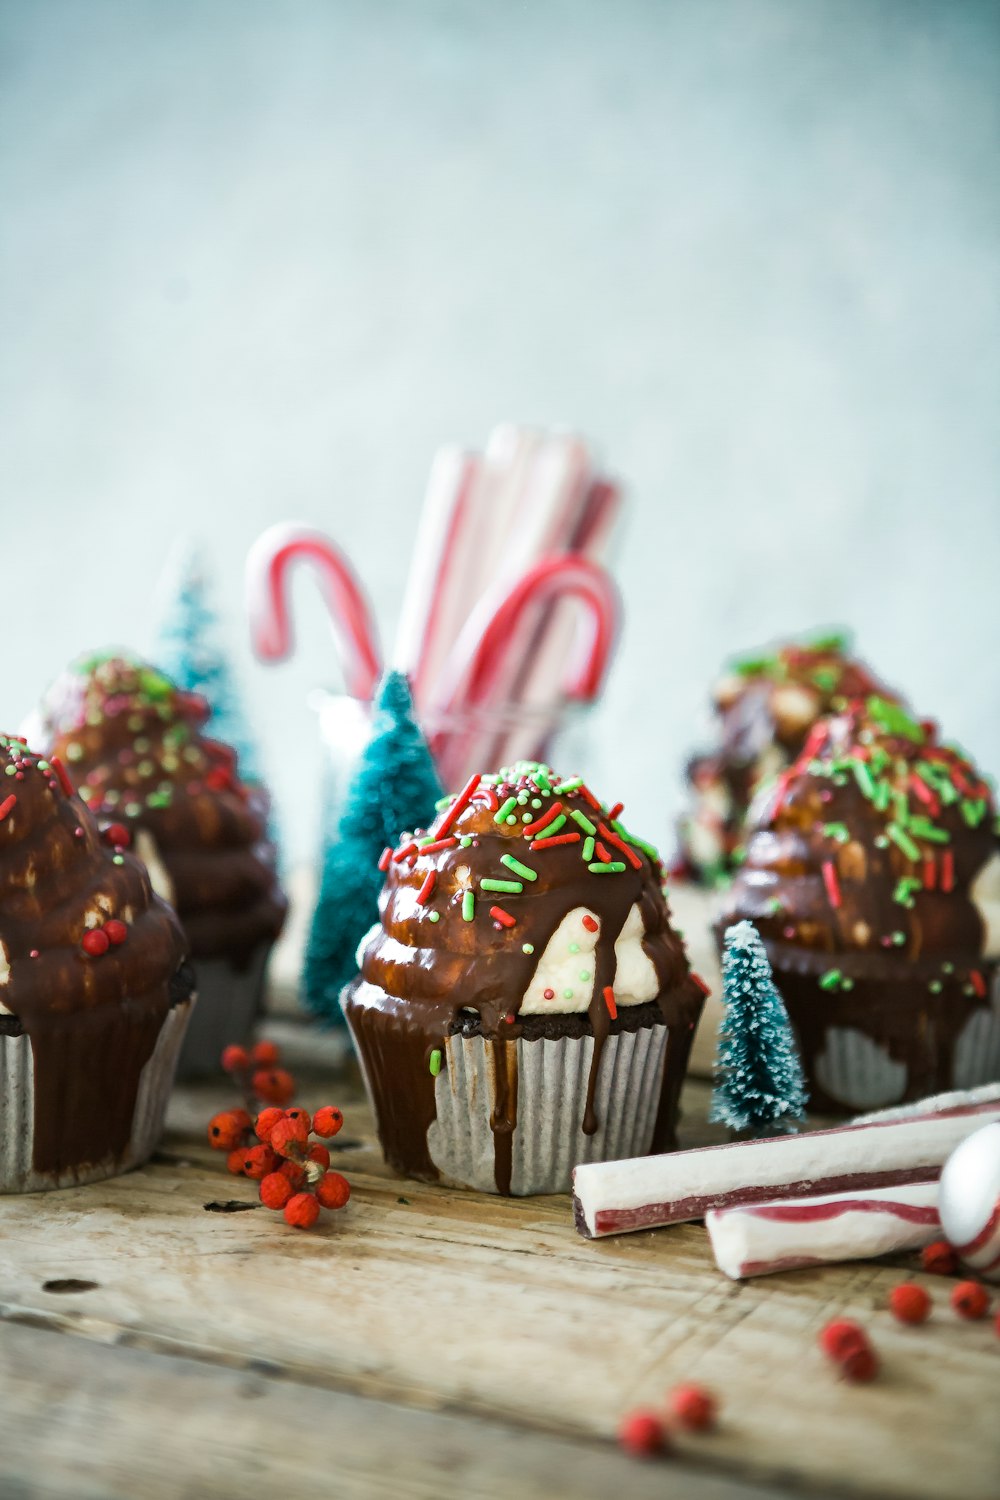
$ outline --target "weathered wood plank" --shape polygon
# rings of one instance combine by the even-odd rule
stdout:
[[[880,1307],[899,1270],[871,1263],[791,1274],[736,1287],[715,1272],[702,1227],[689,1226],[592,1244],[576,1236],[565,1197],[509,1202],[394,1180],[379,1161],[366,1108],[343,1087],[304,1090],[306,1103],[334,1094],[348,1118],[334,1161],[355,1183],[351,1207],[314,1234],[296,1235],[263,1209],[231,1214],[204,1211],[204,1203],[229,1198],[253,1201],[253,1185],[230,1178],[198,1137],[209,1114],[226,1096],[203,1089],[178,1093],[163,1157],[144,1171],[102,1186],[0,1202],[0,1297],[2,1314],[113,1343],[125,1336],[153,1348],[238,1364],[265,1358],[294,1379],[427,1407],[454,1408],[526,1427],[590,1439],[610,1436],[623,1407],[655,1401],[680,1378],[704,1379],[722,1394],[726,1420],[713,1439],[684,1438],[681,1453],[731,1471],[880,1496],[936,1496],[944,1490],[974,1500],[995,1500],[1000,1443],[993,1410],[1000,1349],[991,1326],[962,1324],[946,1310],[939,1282],[937,1315],[924,1329],[901,1328]],[[871,1387],[840,1384],[815,1348],[816,1330],[835,1312],[856,1315],[869,1324],[884,1359],[884,1377]],[[687,1092],[689,1142],[712,1138],[703,1121],[704,1085]],[[70,1295],[46,1292],[45,1282],[70,1277],[96,1282],[94,1289]]]
[[[137,1500],[174,1500],[179,1495],[199,1496],[199,1500],[261,1500],[329,1493],[343,1499],[429,1500],[446,1494],[493,1500],[550,1500],[560,1495],[596,1500],[621,1492],[637,1500],[762,1500],[774,1492],[672,1461],[654,1466],[637,1464],[604,1444],[513,1429],[495,1421],[406,1408],[266,1376],[133,1348],[98,1347],[54,1333],[7,1325],[0,1341],[0,1391],[3,1397],[3,1438],[0,1444],[0,1493],[23,1500]]]

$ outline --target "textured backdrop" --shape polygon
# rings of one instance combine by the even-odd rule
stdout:
[[[726,652],[808,625],[850,621],[871,661],[995,770],[1000,766],[1000,436],[1000,201],[1000,7],[993,3],[775,0],[307,3],[9,0],[0,6],[0,400],[5,634],[0,719],[16,723],[45,679],[79,648],[148,636],[150,586],[175,532],[198,531],[212,554],[241,653],[241,567],[248,544],[269,521],[296,516],[329,528],[349,549],[391,633],[431,452],[444,439],[480,442],[498,417],[570,424],[587,432],[630,486],[633,507],[617,561],[630,612],[621,656],[591,740],[594,784],[627,802],[641,831],[666,839],[709,678]],[[315,803],[315,730],[305,691],[338,679],[320,605],[304,583],[295,594],[301,649],[290,666],[246,673],[293,854],[309,851]]]

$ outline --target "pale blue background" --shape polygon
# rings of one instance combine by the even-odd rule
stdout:
[[[197,528],[213,554],[236,640],[245,548],[266,523],[292,515],[326,526],[349,547],[391,634],[430,454],[441,440],[480,442],[498,417],[569,423],[590,434],[633,491],[631,525],[618,559],[630,615],[621,658],[593,739],[592,780],[609,796],[625,796],[637,828],[666,840],[709,679],[726,652],[811,623],[852,621],[869,658],[994,769],[1000,766],[1000,493],[1000,203],[1000,12],[996,4],[783,0],[448,3],[10,0],[0,6],[0,384],[4,643],[0,717],[15,724],[47,677],[80,648],[147,637],[151,580],[174,533]],[[336,681],[320,606],[304,586],[297,600],[302,650],[289,667],[247,673],[294,858],[309,849],[315,804],[315,732],[303,698],[313,681]]]

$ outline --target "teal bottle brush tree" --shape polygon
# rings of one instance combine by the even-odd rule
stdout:
[[[442,789],[428,746],[414,716],[409,686],[403,673],[387,672],[375,696],[371,736],[354,771],[339,821],[322,852],[319,893],[306,950],[302,985],[310,1011],[329,1023],[341,1022],[339,994],[357,971],[355,955],[359,942],[378,919],[378,897],[385,877],[377,865],[384,848],[395,846],[402,832],[430,826]]]
[[[784,1003],[774,983],[768,959],[759,934],[749,921],[741,921],[726,930],[723,963],[723,1000],[726,1011],[720,1027],[710,1119],[722,1123],[738,1134],[759,1137],[792,1131],[805,1112],[808,1097],[795,1039]]]

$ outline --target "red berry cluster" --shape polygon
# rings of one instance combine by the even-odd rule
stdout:
[[[879,1370],[879,1359],[864,1329],[857,1323],[848,1319],[833,1319],[819,1333],[819,1343],[822,1350],[840,1369],[845,1378],[853,1382],[868,1382],[874,1379]]]
[[[124,943],[128,935],[128,929],[125,923],[113,917],[102,924],[87,930],[81,941],[81,946],[86,954],[91,957],[99,957],[106,953],[110,947]]]
[[[715,1396],[703,1386],[691,1383],[676,1386],[668,1395],[664,1411],[648,1408],[634,1410],[623,1417],[619,1425],[618,1440],[623,1450],[637,1457],[650,1457],[670,1452],[671,1446],[671,1419],[678,1426],[693,1431],[707,1431],[716,1424],[718,1408]]]
[[[246,1109],[230,1109],[214,1116],[208,1126],[209,1144],[215,1149],[227,1151],[227,1170],[258,1182],[261,1201],[268,1208],[283,1211],[286,1221],[295,1228],[311,1228],[317,1221],[321,1207],[336,1209],[344,1207],[350,1198],[350,1185],[340,1173],[329,1170],[330,1153],[323,1141],[334,1138],[344,1124],[340,1109],[324,1105],[312,1115],[299,1106],[289,1105],[296,1086],[290,1074],[277,1067],[280,1052],[273,1043],[261,1042],[248,1052],[240,1047],[228,1047],[223,1054],[223,1067],[244,1086],[249,1102],[274,1100],[254,1118]],[[310,1134],[322,1138],[311,1142]]]

